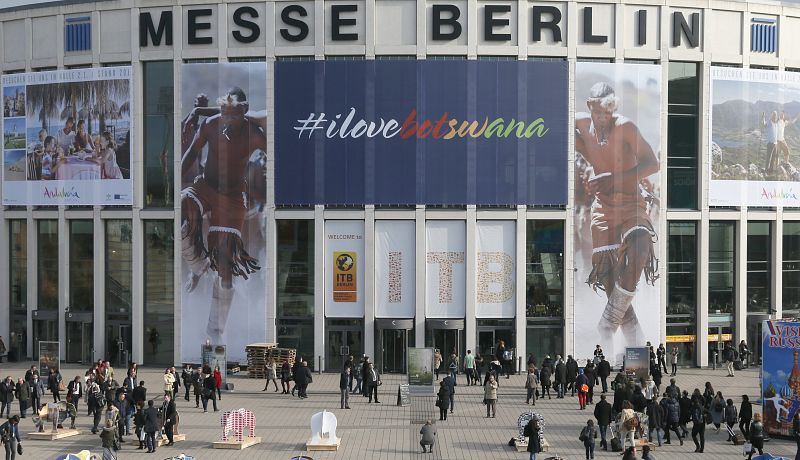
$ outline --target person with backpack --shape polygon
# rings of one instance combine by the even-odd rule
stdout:
[[[662,435],[661,431],[664,427],[664,414],[661,405],[654,399],[649,402],[646,410],[646,414],[648,417],[648,439],[652,442],[654,439],[651,432],[656,431],[656,439],[660,448],[662,445]]]
[[[719,433],[722,424],[724,420],[724,412],[726,404],[721,391],[718,391],[711,403],[711,413],[712,421],[715,427],[716,433]]]
[[[634,412],[633,407],[630,402],[626,400],[623,403],[621,415],[622,429],[621,428],[622,442],[622,449],[625,449],[626,442],[630,442],[631,447],[634,455],[636,454],[635,433],[639,425],[639,421]]]
[[[691,420],[693,425],[692,428],[692,439],[696,447],[695,452],[700,453],[704,452],[705,438],[706,414],[707,414],[705,408],[700,399],[693,399],[692,401]]]
[[[532,417],[526,425],[523,431],[523,436],[528,437],[528,444],[527,451],[530,455],[528,460],[537,460],[538,454],[542,452],[541,438],[539,432],[540,430],[538,417]]]
[[[612,408],[606,399],[606,395],[602,394],[598,403],[595,407],[593,415],[597,421],[597,425],[599,429],[601,439],[600,443],[600,447],[608,451],[608,443],[606,437],[607,429],[611,422],[611,416]]]
[[[733,430],[733,428],[738,420],[738,413],[732,399],[727,399],[726,404],[724,411],[724,417],[728,434],[728,439],[726,441],[736,443],[736,436]]]
[[[593,420],[589,419],[586,425],[582,430],[579,436],[579,439],[583,444],[585,448],[586,458],[588,460],[594,460],[595,439],[597,436],[597,432]]]
[[[684,443],[682,435],[679,428],[680,414],[680,407],[678,402],[671,394],[667,394],[664,399],[666,399],[665,408],[666,427],[665,430],[665,444],[671,444],[670,431],[674,432],[678,438],[680,444],[682,447]]]

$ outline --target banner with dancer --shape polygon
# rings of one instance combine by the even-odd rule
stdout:
[[[661,214],[660,203],[660,147],[661,67],[656,65],[630,64],[578,63],[576,67],[575,90],[575,258],[576,276],[574,285],[575,323],[575,358],[591,358],[596,345],[601,345],[612,365],[621,364],[626,347],[643,345],[647,340],[657,342],[661,328],[658,251],[656,245]]]
[[[764,320],[762,328],[762,357],[761,386],[763,406],[762,410],[764,426],[769,435],[789,436],[793,434],[792,427],[792,421],[800,407],[800,366],[797,361],[800,354],[800,323],[789,321],[778,321]]]
[[[131,205],[133,201],[133,181],[131,176],[132,128],[132,67],[104,67],[6,75],[2,76],[3,113],[2,120],[3,141],[2,152],[3,205]]]
[[[181,178],[181,244],[183,285],[181,298],[182,362],[200,362],[199,345],[209,340],[212,345],[226,345],[229,360],[245,362],[245,345],[266,341],[266,242],[265,238],[266,162],[266,63],[196,63],[183,65],[181,87]]]
[[[793,72],[781,72],[769,70],[711,67],[711,106],[709,140],[710,171],[709,206],[773,206],[796,207],[800,205],[800,126],[797,122],[800,117],[800,74]]]

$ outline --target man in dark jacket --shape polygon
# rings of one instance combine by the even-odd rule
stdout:
[[[657,364],[659,368],[663,368],[663,373],[668,373],[668,370],[666,366],[665,355],[666,357],[666,350],[662,342],[659,346],[657,350],[657,360],[658,358]]]
[[[211,400],[213,404],[213,408],[215,412],[218,411],[216,400],[216,388],[217,390],[216,382],[212,374],[208,373],[203,377],[202,394],[203,412],[207,412],[208,401]]]
[[[587,404],[593,404],[594,387],[596,383],[597,379],[597,374],[596,369],[594,365],[591,361],[588,361],[586,366],[584,372],[588,380],[588,384],[589,390],[587,397]]]
[[[703,453],[705,441],[704,435],[705,431],[705,415],[704,413],[705,409],[701,399],[694,399],[692,405],[691,416],[691,420],[693,424],[692,431],[692,438],[696,447],[695,452]],[[698,440],[698,435],[699,437],[699,443]]]
[[[626,385],[622,384],[616,386],[614,393],[612,409],[612,415],[617,415],[615,414],[621,413],[623,403],[626,399]]]
[[[654,439],[651,432],[656,431],[656,438],[658,442],[658,446],[662,446],[662,436],[661,431],[664,427],[664,412],[662,406],[654,399],[647,404],[646,412],[648,419],[648,439],[652,442]]]
[[[378,387],[381,383],[380,376],[378,372],[374,367],[374,363],[370,363],[367,372],[365,376],[365,380],[369,399],[369,403],[373,403],[373,394],[374,396],[374,402],[379,404],[380,402],[378,399]],[[451,414],[452,412],[452,406],[451,408]]]
[[[30,387],[28,383],[24,381],[24,379],[20,378],[17,383],[15,389],[15,395],[18,401],[19,401],[20,413],[21,418],[26,418],[27,410],[28,406],[30,402]]]
[[[303,361],[298,368],[295,377],[295,381],[298,391],[298,396],[300,399],[304,399],[308,397],[307,392],[307,387],[313,380],[310,370],[307,365],[307,362]]]
[[[145,404],[147,391],[144,385],[144,381],[140,381],[138,386],[132,390],[132,398],[135,405],[140,405],[144,406]]]
[[[448,396],[449,406],[450,413],[453,413],[454,409],[454,402],[455,382],[452,377],[449,373],[447,376],[442,379],[443,384],[447,388],[448,392]]]
[[[192,384],[192,372],[191,367],[188,363],[182,371],[181,377],[185,391],[185,400],[190,402],[190,397],[189,395]]]
[[[131,404],[124,393],[120,393],[118,398],[113,403],[119,412],[119,416],[117,420],[117,430],[119,442],[124,442],[122,436],[129,433],[126,432],[126,421],[132,410]]]
[[[669,395],[674,399],[679,399],[681,395],[681,391],[680,388],[676,385],[676,381],[673,377],[670,380],[670,385],[666,388],[664,393]]]
[[[668,394],[664,399],[666,399],[665,408],[666,408],[665,439],[666,437],[665,443],[670,445],[670,431],[674,431],[679,440],[681,447],[683,444],[683,437],[680,432],[678,426],[680,418],[680,407],[677,401]]]
[[[155,452],[157,446],[155,438],[155,434],[158,430],[159,426],[158,416],[158,412],[154,405],[153,400],[149,400],[147,409],[145,411],[145,421],[144,430],[146,434],[146,445],[149,453]]]
[[[194,396],[195,396],[196,408],[199,408],[200,402],[202,395],[203,378],[199,366],[193,370],[191,379]]]
[[[339,389],[341,394],[340,397],[340,409],[350,409],[349,404],[349,398],[351,379],[351,367],[345,366],[342,371],[340,375]]]
[[[608,444],[606,438],[607,429],[611,422],[611,416],[612,408],[606,399],[606,395],[602,394],[599,401],[595,407],[594,412],[594,417],[596,418],[599,430],[601,436],[600,447],[608,451]]]
[[[5,417],[8,418],[10,417],[10,411],[12,403],[14,399],[14,395],[16,387],[11,377],[8,377],[0,383],[0,403],[3,403],[0,407],[0,417],[2,417],[4,412],[6,413]]]
[[[742,395],[742,401],[739,412],[739,427],[745,438],[745,439],[749,440],[749,435],[750,427],[753,415],[752,409],[752,405],[747,395]],[[795,437],[800,437],[800,432],[795,431]]]
[[[635,411],[639,412],[643,412],[647,406],[647,400],[644,395],[640,386],[636,386],[634,390],[633,394],[630,399],[631,404],[632,404]]]
[[[683,434],[683,437],[686,438],[689,434],[687,426],[688,423],[691,419],[691,400],[688,395],[688,392],[684,390],[681,397],[679,401],[680,413],[680,417],[679,424]]]
[[[540,372],[540,381],[542,389],[541,397],[543,400],[546,394],[548,399],[551,399],[550,393],[551,381],[551,371],[549,367],[543,367]]]
[[[575,397],[576,390],[575,383],[578,373],[578,366],[577,362],[573,359],[572,355],[568,355],[568,358],[566,364],[566,381],[568,386],[571,391],[571,396]]]
[[[177,415],[176,406],[170,395],[165,395],[163,404],[162,405],[162,413],[165,433],[169,442],[168,442],[167,446],[173,446],[174,442],[173,429],[177,420]]]
[[[369,356],[364,355],[362,360],[361,367],[361,372],[362,378],[365,382],[367,372],[369,368]],[[362,390],[361,392],[363,397],[367,397],[367,385],[364,383],[362,386]]]
[[[561,356],[557,356],[557,359],[554,378],[555,378],[555,385],[557,392],[557,398],[563,399],[566,391],[566,366]]]
[[[353,370],[353,356],[348,356],[343,365],[342,371],[345,372],[343,371],[348,368],[351,370],[348,374],[348,390],[352,392]]]
[[[732,347],[730,343],[726,343],[725,347],[723,351],[723,358],[726,365],[729,377],[734,377],[734,363],[736,356],[736,350]]]
[[[608,392],[608,385],[607,380],[610,375],[611,370],[610,363],[603,357],[600,361],[597,367],[597,374],[600,379],[602,385],[602,389],[603,393]]]

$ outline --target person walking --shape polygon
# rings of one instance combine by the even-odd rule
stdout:
[[[664,429],[664,415],[662,407],[654,398],[648,404],[646,411],[646,415],[648,416],[648,438],[651,442],[656,439],[659,447],[662,446],[662,435],[661,430]],[[654,430],[656,434],[656,438],[651,437]]]
[[[21,452],[21,441],[19,433],[19,417],[16,415],[11,417],[2,425],[0,425],[0,437],[5,449],[5,456],[6,460],[14,460],[19,450]]]
[[[673,377],[677,375],[677,369],[679,354],[679,350],[677,345],[676,344],[671,352],[670,356],[671,368],[671,376],[674,376]]]
[[[765,438],[764,426],[761,420],[761,413],[756,413],[753,417],[753,422],[750,428],[750,442],[752,447],[747,460],[751,460],[754,453],[757,449],[759,455],[763,455],[764,436]]]
[[[282,394],[289,394],[289,390],[291,383],[290,383],[292,378],[291,373],[291,367],[288,362],[288,360],[284,360],[281,366],[281,384]]]
[[[582,430],[578,439],[582,441],[585,448],[586,458],[588,460],[594,460],[595,439],[597,436],[596,428],[595,428],[593,420],[589,419],[586,425]]]
[[[112,421],[107,421],[100,434],[103,451],[102,460],[116,460],[115,452],[118,450],[119,446],[117,439],[117,427],[114,426]]]
[[[67,386],[67,400],[72,403],[77,412],[79,402],[83,395],[83,387],[80,376],[76,376]]]
[[[588,383],[588,379],[584,372],[584,369],[579,369],[579,373],[574,384],[578,389],[578,397],[580,410],[585,410],[587,403],[587,397],[589,389]]]
[[[561,356],[557,355],[554,377],[555,382],[555,386],[557,393],[557,399],[563,399],[566,391],[566,365]],[[533,367],[535,368],[535,364]]]
[[[713,387],[710,382],[706,382],[705,385],[703,394],[704,406],[709,409],[716,393],[714,391]]]
[[[575,361],[572,355],[568,355],[568,358],[566,364],[566,380],[568,388],[571,390],[571,396],[575,397],[576,389],[576,385],[575,383],[579,372],[578,367],[577,361]]]
[[[457,384],[458,359],[458,357],[455,353],[451,354],[448,366],[449,374],[452,378],[455,386]]]
[[[494,375],[491,375],[488,382],[484,385],[484,403],[486,404],[486,408],[487,414],[486,418],[490,418],[490,411],[491,413],[491,418],[496,418],[496,412],[497,394],[498,384],[495,379]]]
[[[719,433],[722,424],[724,420],[724,412],[726,403],[720,390],[716,395],[712,401],[711,406],[711,413],[712,421],[715,427],[716,432]]]
[[[608,451],[608,443],[606,438],[607,428],[611,424],[612,414],[612,405],[607,401],[605,393],[600,395],[600,400],[595,407],[593,415],[597,421],[597,425],[599,429],[600,437],[600,447],[604,450]]]
[[[208,408],[208,401],[211,400],[213,405],[213,409],[216,413],[218,410],[216,400],[216,381],[210,373],[206,373],[203,378],[202,391],[202,398],[203,412],[206,413]],[[207,367],[205,370],[208,371]]]
[[[216,389],[217,398],[221,401],[221,389],[223,384],[222,381],[222,375],[219,366],[217,365],[214,370],[213,373]]]
[[[164,373],[163,378],[163,389],[164,395],[172,395],[174,387],[175,376],[172,374],[171,369],[167,368]]]
[[[664,374],[669,372],[667,368],[665,359],[666,355],[666,349],[662,343],[657,347],[657,352],[658,364],[659,368],[663,368]]]
[[[144,431],[145,421],[145,414],[143,404],[137,402],[136,407],[136,411],[134,417],[134,432],[137,439],[139,443],[137,450],[143,450],[145,443],[145,437],[146,435]]]
[[[464,358],[464,371],[466,375],[467,385],[469,386],[473,384],[475,380],[475,356],[471,352],[471,350],[467,350],[467,354]]]
[[[154,401],[150,399],[147,403],[148,407],[144,412],[145,424],[144,423],[145,438],[145,442],[147,449],[147,453],[152,453],[156,451],[157,444],[156,443],[155,434],[158,430],[159,426],[158,416],[158,412],[154,405]]]
[[[738,413],[732,399],[727,399],[726,404],[724,411],[724,420],[726,424],[726,428],[728,435],[727,441],[735,444],[736,440],[736,436],[733,430],[733,428],[738,420]]]
[[[611,371],[611,367],[609,362],[604,357],[601,357],[596,369],[598,378],[599,378],[602,386],[602,392],[607,394],[608,390],[608,385],[607,380],[610,375]]]
[[[692,426],[692,439],[696,447],[695,452],[700,453],[704,452],[705,439],[706,411],[700,399],[693,399],[692,404],[691,416]]]
[[[93,427],[91,431],[93,434],[97,434],[104,408],[106,404],[105,395],[97,382],[93,378],[88,389],[87,388],[88,398],[87,403],[93,414]]]
[[[506,366],[506,348],[504,340],[500,339],[497,344],[495,351],[495,358],[501,365],[500,373],[498,375],[498,379],[500,375],[505,374],[508,379],[509,375],[509,371]]]
[[[374,367],[374,363],[369,363],[369,366],[365,381],[367,386],[367,391],[369,399],[368,403],[373,403],[373,394],[374,396],[374,401],[377,405],[381,403],[378,398],[378,387],[382,384],[379,373]]]
[[[526,404],[531,404],[535,406],[536,398],[536,391],[538,387],[537,379],[536,374],[536,369],[533,367],[529,367],[525,385],[526,391]]]
[[[454,380],[451,375],[448,375],[442,379],[442,383],[447,387],[449,396],[449,409],[451,415],[454,411],[454,404],[455,384]]]
[[[186,364],[186,365],[182,371],[181,376],[185,392],[184,398],[186,402],[190,401],[190,390],[192,386],[192,370],[190,364]]]
[[[441,353],[439,349],[436,349],[434,355],[434,370],[436,377],[437,380],[439,380],[440,370],[443,361]]]
[[[298,396],[302,399],[308,399],[307,389],[309,384],[313,382],[313,380],[311,372],[306,361],[302,361],[300,366],[298,368],[297,373],[295,376],[295,381],[298,387]],[[370,367],[373,364],[369,363]],[[376,393],[376,400],[377,398],[377,391]]]
[[[5,413],[5,417],[8,418],[10,417],[10,410],[14,397],[15,390],[16,388],[12,378],[9,376],[0,383],[0,417],[3,417],[3,413]]]
[[[541,399],[544,399],[546,394],[548,399],[551,399],[550,391],[551,383],[551,371],[549,367],[543,367],[539,373],[539,377],[542,390],[541,391]]]
[[[596,384],[597,380],[597,376],[596,367],[593,362],[588,362],[584,370],[584,374],[586,375],[588,383],[587,404],[593,404],[594,388]]]
[[[30,387],[28,383],[23,380],[25,379],[19,378],[15,388],[15,396],[19,402],[20,412],[20,417],[24,419],[26,416],[28,407],[30,400]]]
[[[436,435],[437,434],[436,429],[432,424],[431,420],[427,420],[425,424],[422,427],[420,431],[421,438],[420,443],[423,453],[427,452],[432,454],[432,449],[435,443]]]
[[[53,397],[53,402],[57,402],[61,401],[60,393],[62,390],[62,377],[58,368],[53,368],[50,373],[48,377],[48,388],[51,392]]]
[[[666,412],[665,410],[666,425],[665,432],[666,444],[671,444],[670,431],[674,432],[678,438],[680,444],[682,447],[684,443],[682,435],[679,428],[680,414],[680,407],[678,402],[671,394],[667,394],[664,399],[666,400],[665,404]]]
[[[361,367],[362,381],[361,393],[363,397],[367,397],[369,395],[367,394],[368,386],[366,380],[370,362],[368,356],[364,355],[363,358]]]
[[[678,401],[680,410],[680,417],[679,424],[684,438],[688,438],[689,432],[687,425],[691,418],[691,408],[692,404],[690,399],[686,390],[684,390],[681,397]]]
[[[25,379],[29,382],[31,398],[31,406],[34,412],[34,413],[38,413],[41,405],[41,401],[44,395],[45,391],[44,383],[40,378],[38,372],[34,372],[31,377],[31,379]]]
[[[340,391],[340,409],[350,409],[349,402],[349,398],[350,388],[349,390],[351,371],[351,367],[344,367],[340,375],[339,387]]]
[[[446,421],[449,404],[450,399],[448,386],[441,380],[439,390],[437,394],[436,406],[439,408],[439,421]]]
[[[193,370],[192,375],[192,385],[193,393],[195,398],[196,408],[199,408],[203,393],[203,377],[199,366]]]
[[[734,377],[734,364],[736,352],[730,343],[726,343],[725,347],[723,351],[723,359],[725,363],[728,374],[728,377]]]
[[[175,403],[170,396],[165,396],[162,406],[162,412],[164,431],[167,437],[168,442],[167,446],[174,446],[174,436],[173,431],[177,421],[177,412]]]
[[[526,425],[523,431],[523,436],[528,438],[528,443],[527,452],[529,452],[529,460],[537,460],[538,454],[542,452],[542,447],[540,433],[539,419],[536,417],[532,417]]]
[[[484,363],[484,359],[481,355],[480,352],[476,351],[475,358],[475,373],[476,377],[473,381],[472,385],[474,386],[481,382],[481,374],[483,367]]]
[[[740,406],[739,415],[739,428],[746,440],[749,440],[749,431],[753,415],[752,405],[747,395],[742,395],[742,402]],[[800,410],[795,413],[800,415]]]
[[[624,451],[627,442],[630,443],[634,455],[636,454],[635,433],[639,426],[639,422],[634,412],[633,407],[630,402],[626,400],[627,401],[623,401],[621,418],[622,426],[622,447]]]

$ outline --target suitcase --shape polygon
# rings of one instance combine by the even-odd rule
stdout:
[[[746,441],[743,435],[741,434],[736,434],[733,438],[733,444],[738,446],[739,445],[743,445]]]
[[[734,369],[737,370],[741,370],[744,368],[743,365],[742,361],[737,359],[737,360],[734,361]]]
[[[615,438],[612,438],[610,443],[612,452],[621,452],[622,450],[622,445],[621,440],[617,437],[613,437]]]
[[[228,391],[233,391],[234,389],[234,384],[232,383],[226,383],[225,386],[225,390]]]

